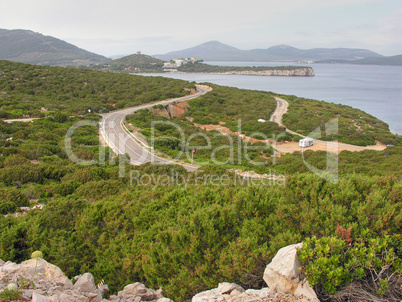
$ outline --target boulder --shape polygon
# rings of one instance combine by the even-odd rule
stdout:
[[[80,292],[95,292],[96,288],[93,275],[90,273],[86,273],[81,276],[80,277],[74,285],[73,288],[74,290],[78,290]]]
[[[28,280],[32,279],[36,283],[42,281],[50,282],[56,285],[63,286],[70,281],[61,270],[60,268],[54,265],[49,263],[43,259],[38,258],[36,259],[31,259],[23,262],[19,265],[15,264],[18,268],[14,273],[19,275],[24,278]]]
[[[240,286],[236,284],[224,282],[225,283],[219,283],[218,288],[213,289],[196,294],[192,299],[192,302],[202,302],[217,301],[221,301],[225,300],[230,296],[234,296],[234,295],[243,293],[245,290]]]
[[[50,302],[46,297],[35,292],[33,292],[32,297],[32,302]]]
[[[297,250],[303,247],[302,243],[287,246],[280,249],[265,270],[263,279],[272,291],[285,294],[290,294],[296,296],[303,296],[313,301],[319,302],[314,290],[310,287],[308,283],[301,274],[299,267],[303,265],[297,257]]]
[[[156,301],[158,302],[172,302],[174,301],[168,298],[161,298]]]
[[[219,283],[218,287],[218,291],[222,294],[230,294],[235,290],[236,290],[241,293],[245,291],[241,286],[234,283],[230,283],[224,282],[223,283]]]
[[[6,275],[14,274],[19,272],[21,268],[18,264],[8,261],[9,262],[4,263],[1,268],[0,272]]]
[[[125,286],[123,290],[117,293],[119,297],[129,296],[140,297],[142,301],[150,301],[158,298],[156,292],[152,290],[147,288],[142,284],[138,282],[136,282],[136,283]]]
[[[50,302],[87,302],[91,301],[89,298],[83,295],[78,294],[75,292],[68,290],[69,291],[59,292],[56,294],[49,297],[48,298]],[[99,301],[101,300],[96,300]]]

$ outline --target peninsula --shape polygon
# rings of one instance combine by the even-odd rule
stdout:
[[[301,66],[222,66],[211,65],[203,63],[203,61],[195,58],[187,58],[175,59],[168,62],[166,62],[138,52],[135,54],[120,58],[104,64],[91,65],[86,67],[82,66],[80,67],[98,70],[133,74],[146,73],[162,73],[166,72],[197,73],[233,74],[244,75],[277,76],[315,76],[314,71],[311,67]]]
[[[261,66],[257,67],[253,66],[219,66],[206,64],[198,62],[190,62],[181,66],[176,69],[181,72],[194,73],[207,73],[226,74],[249,75],[272,76],[315,76],[314,70],[310,67],[302,66]]]

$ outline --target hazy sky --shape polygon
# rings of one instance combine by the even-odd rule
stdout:
[[[79,0],[0,0],[0,29],[27,29],[59,38],[85,49],[103,55],[130,54],[140,50],[144,53],[155,54],[191,47],[212,40],[216,40],[241,49],[266,48],[280,44],[285,44],[304,49],[316,47],[345,47],[370,49],[385,55],[402,54],[402,0],[396,0],[203,0],[198,1],[186,0]]]

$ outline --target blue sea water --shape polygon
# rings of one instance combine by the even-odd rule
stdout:
[[[194,81],[198,83],[207,82],[226,86],[275,92],[347,105],[360,109],[378,118],[387,123],[392,131],[402,135],[402,67],[395,66],[354,65],[340,64],[300,64],[311,66],[315,72],[315,77],[277,77],[238,75],[196,74],[173,73],[169,74],[152,74],[161,75],[172,78]],[[296,63],[270,62],[259,63],[253,62],[205,62],[212,65],[239,66],[265,66],[288,65],[301,65]]]

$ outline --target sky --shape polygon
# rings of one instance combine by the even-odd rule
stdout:
[[[214,40],[242,49],[268,48],[275,45],[284,44],[303,49],[322,47],[334,48],[341,47],[368,49],[387,56],[402,54],[402,0],[204,0],[200,1],[186,0],[79,0],[0,0],[0,29],[27,29],[64,40],[86,50],[107,56],[132,54],[138,51],[149,55],[160,54],[191,47]]]

